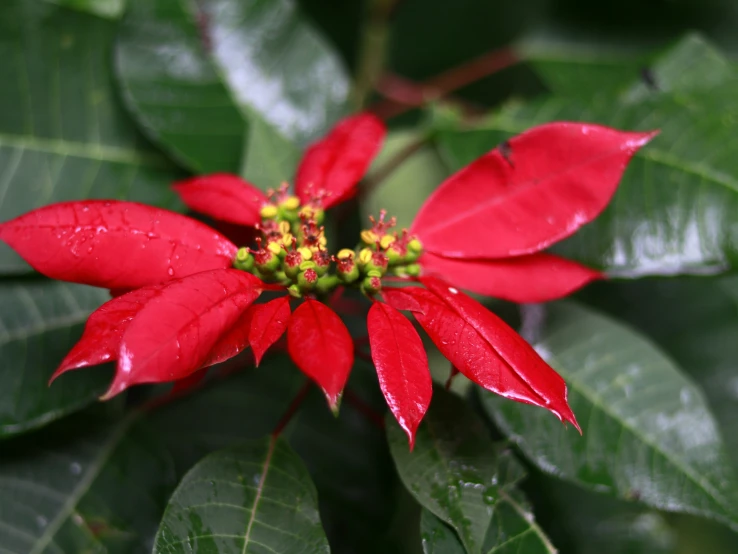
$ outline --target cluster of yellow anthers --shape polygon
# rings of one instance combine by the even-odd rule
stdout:
[[[320,199],[302,206],[298,197],[288,194],[284,187],[269,195],[270,202],[261,209],[261,223],[257,226],[260,236],[256,238],[257,248],[240,248],[234,261],[234,267],[254,274],[264,281],[284,285],[296,298],[311,293],[326,294],[341,285],[359,287],[365,294],[373,294],[381,290],[381,279],[385,276],[418,276],[420,268],[417,261],[422,251],[422,244],[403,229],[401,233],[390,232],[396,222],[395,218],[385,221],[386,214],[383,210],[378,221],[371,217],[372,228],[361,231],[361,241],[355,250],[342,249],[333,257],[329,252],[323,223],[324,211],[319,207]]]

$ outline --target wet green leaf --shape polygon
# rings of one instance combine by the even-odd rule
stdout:
[[[630,90],[631,100],[615,95],[599,95],[586,99],[573,100],[565,97],[553,97],[539,102],[509,106],[477,130],[443,133],[440,138],[445,159],[455,168],[465,164],[510,136],[540,123],[555,120],[589,121],[629,130],[661,129],[661,134],[635,155],[609,207],[593,222],[553,249],[557,252],[603,270],[614,276],[637,277],[644,275],[717,272],[732,267],[738,260],[736,229],[731,223],[738,206],[738,158],[733,154],[738,147],[738,74],[716,53],[699,41],[689,39],[656,61],[651,70],[664,88],[645,95],[642,83]],[[685,79],[709,82],[709,87],[683,84]],[[681,76],[675,68],[684,68]]]
[[[544,471],[594,490],[630,500],[637,500],[661,509],[711,517],[738,527],[738,481],[726,455],[723,442],[702,393],[669,358],[636,332],[601,314],[570,303],[562,302],[529,310],[527,328],[535,331],[533,342],[539,352],[566,380],[569,392],[569,402],[582,427],[583,436],[567,430],[554,418],[539,410],[484,393],[483,404],[503,431],[518,444],[529,460]]]
[[[76,554],[83,552],[113,554],[143,554],[151,551],[151,543],[169,494],[176,484],[173,464],[167,452],[133,415],[114,423],[98,408],[74,416],[39,432],[3,442],[3,455],[0,461],[0,496],[3,500],[0,512],[0,544],[5,552]]]
[[[180,175],[170,162],[154,151],[139,134],[118,102],[113,86],[109,60],[115,26],[113,22],[38,0],[4,0],[0,5],[0,75],[3,85],[0,95],[3,107],[0,111],[0,221],[8,220],[34,208],[56,201],[89,198],[110,198],[136,200],[167,207],[179,206],[167,185]],[[30,271],[28,267],[6,244],[0,242],[0,273],[17,273]]]
[[[198,172],[238,171],[270,181],[254,183],[265,188],[279,186],[279,178],[290,177],[293,168],[283,162],[294,163],[296,155],[284,153],[294,148],[290,142],[301,144],[320,135],[341,115],[348,88],[346,72],[332,48],[304,17],[292,0],[206,0],[197,4],[175,0],[132,0],[124,20],[116,57],[118,72],[128,104],[148,134],[191,169]],[[265,152],[273,158],[265,161],[259,159]],[[277,143],[283,148],[266,148]],[[265,169],[277,165],[277,171]],[[254,163],[263,166],[252,170]]]
[[[84,323],[90,313],[109,298],[107,291],[73,284],[35,279],[31,280],[6,280],[0,283],[0,403],[0,437],[16,434],[52,421],[95,401],[104,391],[111,374],[106,368],[93,368],[76,371],[62,377],[49,386],[47,381],[68,351],[80,337]]]
[[[406,436],[389,413],[386,419],[387,434],[391,452],[401,479],[407,488],[420,504],[454,529],[468,553],[505,552],[526,546],[532,552],[556,552],[535,522],[529,507],[514,487],[526,474],[511,452],[494,444],[482,422],[459,397],[436,387],[430,408],[417,433],[414,451],[409,452]]]
[[[330,553],[317,508],[317,493],[305,466],[283,439],[265,438],[241,444],[209,455],[187,473],[170,500],[155,541],[154,553],[202,552],[219,553],[241,552],[246,553],[279,552],[285,554],[296,553]]]
[[[466,554],[466,551],[460,541],[458,536],[455,531],[430,511],[426,509],[422,509],[421,522],[421,537],[424,554]]]

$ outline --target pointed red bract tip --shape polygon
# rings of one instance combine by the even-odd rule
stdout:
[[[210,216],[218,220],[251,227],[256,226],[261,220],[260,210],[267,202],[267,197],[261,190],[236,175],[222,173],[194,177],[174,184],[172,187],[190,209]]]
[[[357,184],[363,177],[380,148],[386,134],[386,127],[380,119],[369,113],[361,113],[343,119],[323,138],[308,148],[298,168],[295,181],[295,191],[303,204],[310,203],[315,197],[322,197],[322,206],[327,209],[353,196]]]
[[[135,384],[169,382],[184,378],[202,367],[221,338],[231,329],[243,312],[262,293],[261,281],[253,275],[235,269],[224,269],[199,273],[167,284],[155,298],[151,299],[135,317],[123,334],[118,355],[118,364],[113,382],[103,398],[108,399]]]
[[[436,278],[426,277],[419,280],[428,288],[408,287],[383,289],[383,295],[386,301],[398,309],[409,309],[444,356],[466,377],[484,388],[509,399],[546,408],[561,420],[565,420],[578,427],[574,415],[566,400],[566,382],[535,351],[525,340],[499,318],[475,300]]]
[[[412,450],[416,431],[430,404],[432,393],[432,381],[426,353],[422,342],[411,322],[396,309],[387,304],[374,301],[367,316],[367,325],[372,359],[375,365],[381,390],[393,415],[407,436]]]
[[[266,352],[283,334],[286,330],[291,313],[289,296],[283,296],[263,304],[254,304],[249,308],[250,316],[248,336],[255,360],[257,368],[262,358]]]
[[[611,199],[630,160],[637,150],[654,137],[658,132],[624,132],[598,125],[566,122],[555,122],[535,127],[507,141],[504,146],[491,151],[450,177],[427,199],[412,224],[411,231],[422,241],[425,251],[449,258],[493,259],[535,253],[567,237],[599,215]]]
[[[57,378],[68,371],[94,365],[115,361],[118,357],[118,351],[123,334],[130,323],[150,299],[157,295],[164,285],[156,285],[125,293],[112,299],[101,306],[90,315],[86,323],[82,336],[65,358],[49,380],[49,386]]]
[[[287,325],[287,339],[288,353],[299,369],[319,385],[325,394],[329,405],[333,410],[337,409],[339,399],[347,380],[354,361],[353,341],[348,330],[337,314],[327,306],[318,301],[307,298],[292,314]]]

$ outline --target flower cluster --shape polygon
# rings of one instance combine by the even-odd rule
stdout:
[[[542,251],[596,217],[609,201],[630,158],[654,133],[626,133],[591,124],[555,123],[533,128],[485,155],[445,181],[421,208],[409,230],[394,231],[395,221],[383,212],[357,238],[357,248],[331,252],[323,225],[327,210],[352,196],[384,140],[385,125],[367,113],[344,119],[323,139],[310,146],[299,166],[292,192],[287,185],[269,194],[231,174],[198,176],[173,186],[189,207],[215,219],[256,229],[255,243],[238,246],[208,226],[185,216],[141,204],[111,200],[67,202],[44,207],[0,225],[0,238],[16,250],[34,269],[52,278],[109,288],[116,296],[90,315],[82,338],[62,362],[52,379],[70,370],[117,360],[116,375],[104,398],[113,397],[133,384],[178,381],[251,347],[257,363],[286,331],[288,352],[297,366],[322,389],[335,410],[354,361],[354,342],[338,314],[331,308],[346,287],[358,288],[371,302],[367,317],[371,354],[387,404],[413,444],[414,434],[430,403],[432,386],[425,349],[414,325],[400,311],[409,311],[455,369],[479,385],[510,399],[543,407],[580,429],[568,404],[565,382],[514,330],[460,289],[520,302],[540,302],[558,298],[601,276],[599,272]],[[256,302],[264,291],[282,294],[266,302]]]

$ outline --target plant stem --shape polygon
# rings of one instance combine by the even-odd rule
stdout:
[[[457,90],[522,61],[511,47],[505,47],[487,53],[475,59],[450,69],[420,84],[414,83],[408,79],[393,75],[383,76],[381,81],[377,80],[382,86],[380,90],[387,99],[377,103],[370,108],[372,112],[385,119],[395,117],[413,108],[421,106],[429,101],[442,98]]]
[[[299,409],[306,396],[310,389],[311,382],[306,380],[291,402],[272,432],[272,437],[277,438],[289,423]]]
[[[360,192],[361,198],[365,198],[380,184],[395,171],[405,162],[430,142],[430,137],[426,135],[410,143],[394,155],[394,156],[364,179],[362,183]]]
[[[389,34],[389,20],[399,0],[370,0],[369,14],[362,30],[358,64],[354,84],[351,93],[351,102],[355,110],[363,109],[369,95],[373,90],[377,81],[383,70]]]

